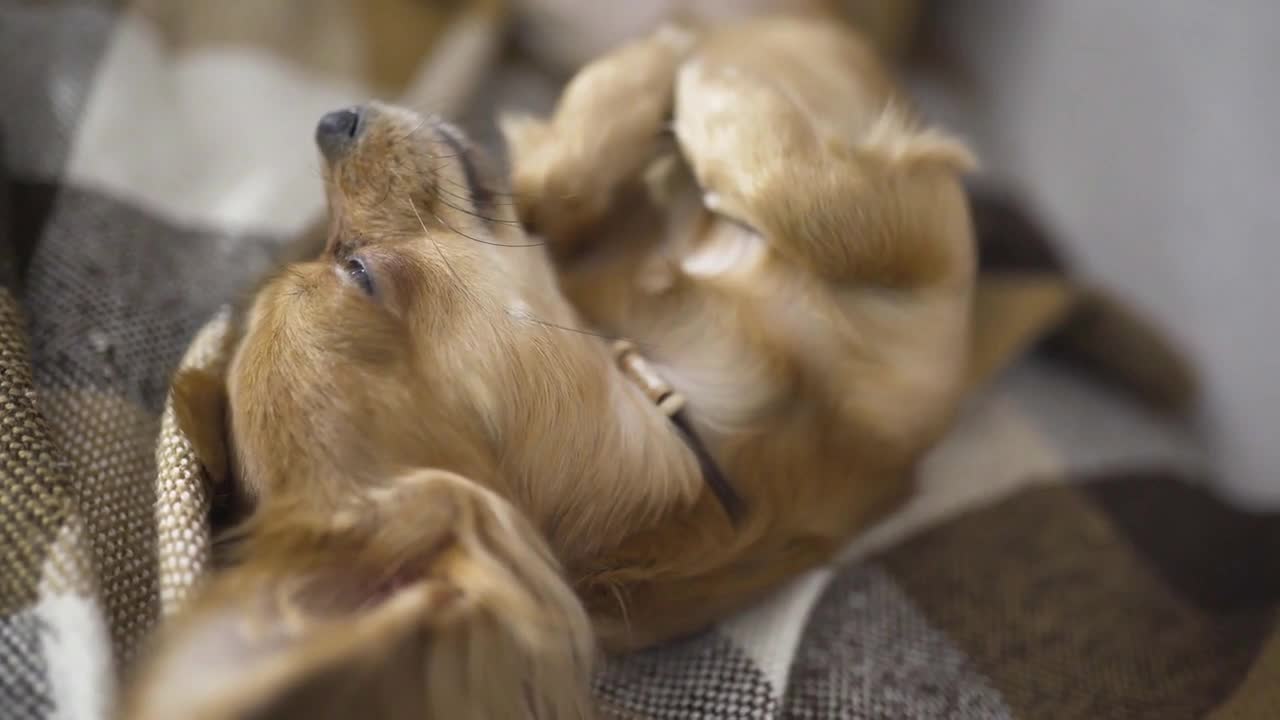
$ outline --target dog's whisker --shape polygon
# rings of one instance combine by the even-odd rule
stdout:
[[[531,323],[548,328],[593,337],[612,342],[618,341],[623,338],[605,333],[567,326],[539,319],[524,311],[517,311],[508,309],[508,315],[517,320]],[[647,352],[652,352],[656,346],[646,343],[632,341],[636,347]]]
[[[447,185],[468,194],[476,190],[481,190],[492,198],[501,198],[504,202],[494,202],[495,205],[514,205],[514,197],[508,192],[480,183],[473,187],[443,175],[439,172],[446,166],[442,163],[430,168],[432,174],[436,179],[437,188]],[[435,155],[434,159],[450,159],[458,157],[457,155]],[[466,196],[451,193],[461,199]]]
[[[493,217],[472,209],[455,205],[444,199],[446,197],[450,197],[462,203],[471,203],[470,199],[448,192],[437,186],[437,191],[439,195],[437,199],[448,207],[456,211],[493,224],[498,224],[519,227],[520,223],[516,220],[505,218]]]
[[[435,237],[429,232],[412,196],[407,194],[406,200],[424,234],[431,243],[447,270],[454,278],[457,283],[458,290],[474,304],[480,305],[480,300],[475,295],[472,289],[462,278],[455,269]],[[439,216],[432,209],[431,214],[439,221],[447,226]],[[402,180],[393,168],[392,173]]]
[[[517,228],[521,227],[520,222],[501,219],[495,219],[453,204],[441,198],[437,198],[438,202],[455,211],[470,217],[489,223]],[[508,247],[529,247],[542,246],[544,242],[518,243],[506,243],[467,236],[468,238],[480,243]]]
[[[425,127],[431,120],[433,116],[425,112],[419,114],[419,122],[412,128],[403,135],[394,139],[393,143],[397,143],[403,142],[415,135]]]
[[[548,321],[542,320],[531,315],[526,312],[508,309],[508,314],[515,319],[549,328],[603,339],[613,341],[619,339],[603,333],[562,325]]]
[[[435,189],[439,193],[449,196],[462,202],[469,203],[473,202],[472,198],[472,194],[477,191],[488,193],[488,189],[482,186],[478,186],[474,188],[465,186],[449,180],[446,178],[438,178],[454,188],[456,188],[456,190],[449,190],[444,183],[437,182]],[[486,200],[486,204],[490,204],[499,207],[509,207],[515,204],[512,202],[499,202],[495,203],[490,200]],[[496,221],[503,222],[511,222],[500,218]],[[464,194],[460,194],[457,190],[462,190]]]
[[[546,244],[542,242],[520,243],[504,243],[478,238],[462,231],[446,220],[433,210],[432,214],[438,222],[445,226],[448,230],[464,238],[481,244],[500,247],[519,248],[540,246]],[[469,213],[443,200],[440,200],[443,204],[457,211],[477,217],[474,213]]]
[[[407,198],[409,206],[422,228],[424,233],[432,244],[444,265],[448,271],[455,279],[461,292],[468,293],[467,285],[458,274],[451,264],[443,250],[433,236],[428,232],[424,222],[413,201],[411,196]]]
[[[632,630],[632,626],[627,599],[623,589],[615,583],[609,583],[608,587],[615,600],[623,627],[629,632]]]
[[[401,178],[392,166],[388,168],[389,173],[382,195],[374,204],[380,206],[386,203],[391,194],[394,185],[394,181],[391,176],[393,175],[397,178]]]
[[[613,341],[620,339],[603,333],[567,326],[537,318],[526,312],[516,312],[508,309],[509,315],[515,319],[548,328]],[[451,264],[437,241],[428,230],[412,196],[407,196],[407,201],[423,232],[432,243],[450,273],[458,282],[463,292],[468,292],[468,288]],[[501,243],[479,239],[459,230],[433,210],[430,210],[432,216],[450,231],[470,240],[484,244],[505,247],[532,247],[544,245],[544,242],[521,244]],[[470,213],[441,199],[442,203],[455,210],[478,217],[475,213]],[[651,346],[637,342],[637,346],[648,351],[652,350]],[[392,170],[393,174],[399,175]]]

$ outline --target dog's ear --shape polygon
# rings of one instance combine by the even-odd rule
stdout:
[[[367,671],[372,668],[393,670],[395,650],[405,648],[424,632],[421,619],[446,608],[453,599],[443,590],[420,582],[400,590],[379,603],[355,572],[310,569],[278,573],[258,566],[230,570],[204,587],[200,598],[171,624],[132,683],[123,717],[135,720],[182,718],[213,720],[252,717],[303,717],[318,691],[332,707],[318,717],[341,717],[357,708],[342,704],[358,693],[362,702],[376,701],[379,695],[395,695],[402,707],[367,713],[372,717],[399,717],[394,711],[421,707],[421,699],[397,691],[393,683],[381,692],[355,692],[363,682],[372,685],[385,678]]]
[[[592,646],[588,620],[540,537],[503,499],[460,477],[439,471],[420,471],[374,491],[350,507],[323,514],[323,521],[299,508],[260,507],[249,522],[242,563],[211,578],[184,611],[162,629],[130,686],[125,705],[126,717],[146,720],[176,717],[213,720],[236,718],[587,717]]]

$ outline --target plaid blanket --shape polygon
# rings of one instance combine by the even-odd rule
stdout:
[[[217,365],[226,303],[280,256],[288,239],[321,211],[320,183],[310,142],[311,126],[322,111],[372,96],[395,99],[463,119],[480,138],[494,137],[488,119],[500,104],[545,109],[557,86],[537,69],[500,53],[499,13],[489,3],[325,0],[137,0],[0,0],[0,464],[0,718],[104,719],[143,637],[180,604],[208,563],[209,498],[199,461],[167,405],[168,380],[178,365]],[[905,506],[854,542],[839,562],[796,579],[763,604],[694,638],[607,663],[596,682],[603,714],[620,718],[1280,718],[1280,563],[1280,518],[1250,515],[1216,502],[1199,484],[1210,473],[1196,444],[1168,410],[1185,405],[1185,372],[1154,335],[1120,308],[1064,282],[1050,248],[1008,244],[1019,218],[988,203],[978,217],[989,281],[979,299],[979,328],[999,351],[975,363],[985,378],[951,434],[921,467],[918,492]],[[1010,366],[1002,360],[1048,334],[1047,349]]]

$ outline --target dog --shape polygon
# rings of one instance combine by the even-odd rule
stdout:
[[[509,117],[501,122],[510,153],[509,188],[462,132],[435,118],[379,103],[328,113],[315,131],[325,168],[329,216],[322,250],[263,283],[242,315],[224,378],[177,377],[174,398],[203,398],[226,418],[224,448],[215,433],[198,442],[237,496],[244,515],[229,535],[227,563],[159,636],[125,699],[127,717],[589,717],[589,680],[597,648],[620,653],[686,635],[746,606],[797,573],[822,563],[909,491],[912,468],[952,419],[966,382],[975,269],[972,225],[961,179],[975,161],[963,144],[916,118],[869,47],[846,27],[801,19],[765,18],[717,28],[672,25],[599,58],[574,76],[551,118]]]

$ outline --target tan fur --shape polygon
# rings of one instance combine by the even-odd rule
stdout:
[[[915,120],[870,52],[843,28],[774,18],[713,31],[672,27],[596,61],[571,82],[553,118],[507,120],[514,201],[477,202],[450,139],[465,144],[451,127],[395,108],[375,105],[356,149],[328,170],[331,231],[321,257],[289,267],[258,293],[227,376],[232,473],[253,503],[239,566],[222,574],[170,633],[140,683],[138,708],[169,707],[155,684],[189,671],[209,628],[243,614],[269,621],[284,614],[253,604],[289,578],[321,577],[350,601],[340,609],[358,641],[326,628],[332,611],[285,644],[238,648],[251,662],[267,657],[308,678],[338,660],[376,669],[399,697],[482,716],[474,682],[542,707],[541,718],[583,714],[585,609],[598,640],[611,650],[634,648],[691,632],[755,599],[787,578],[822,561],[908,490],[912,465],[948,424],[965,378],[974,262],[968,209],[957,176],[973,162],[962,146]],[[662,375],[688,399],[691,420],[748,507],[734,527],[703,481],[695,457],[671,424],[612,363],[606,342],[595,334],[632,338]],[[474,633],[482,663],[455,669],[463,690],[450,690],[400,666],[444,662],[452,633]],[[224,676],[256,703],[297,692],[298,679],[255,684],[224,667]],[[375,281],[375,297],[367,297],[343,271],[352,256],[363,260]],[[203,717],[237,716],[221,704]]]

